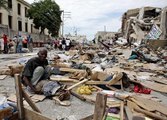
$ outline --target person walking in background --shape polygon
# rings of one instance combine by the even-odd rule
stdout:
[[[65,38],[63,38],[62,43],[62,49],[65,50],[66,48],[66,42]]]
[[[7,35],[5,34],[3,35],[4,45],[4,53],[7,54],[8,52],[8,44]]]
[[[22,52],[23,40],[22,36],[20,35],[19,34],[18,40],[17,53],[21,53]]]
[[[0,36],[0,52],[1,54],[4,50],[4,43],[3,36]]]
[[[9,39],[8,48],[9,48],[8,53],[15,53],[15,42],[11,39]]]
[[[54,44],[54,48],[57,49],[58,47],[59,42],[58,44],[59,41],[56,39],[55,38]]]
[[[27,46],[30,52],[33,52],[33,40],[31,36],[29,35],[27,38]]]
[[[27,40],[27,37],[24,37],[23,40],[23,48],[27,48],[27,42],[28,44]]]
[[[59,49],[62,50],[62,38],[60,38],[59,41]]]
[[[66,50],[69,50],[70,48],[70,43],[71,43],[70,39],[66,39]]]
[[[18,39],[16,35],[13,37],[13,41],[15,42],[14,47],[14,53],[17,53]]]

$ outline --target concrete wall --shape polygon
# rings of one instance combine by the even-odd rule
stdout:
[[[106,41],[110,40],[115,36],[116,32],[110,32],[100,31],[96,33],[95,38],[95,42],[98,43],[98,38],[100,35],[101,39],[101,40],[105,40]]]
[[[32,33],[22,32],[20,33],[22,36],[26,36],[31,35],[31,37],[32,37],[34,42],[46,42],[48,40],[48,36],[46,35],[36,33]],[[0,35],[2,36],[3,33],[7,34],[9,38],[12,38],[16,35],[18,35],[18,31],[10,30],[7,28],[9,26],[4,26],[0,25]]]

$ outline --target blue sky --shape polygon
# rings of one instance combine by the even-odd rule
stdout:
[[[77,33],[81,35],[87,35],[88,40],[89,39],[93,39],[95,34],[99,31],[103,31],[105,25],[107,31],[114,31],[112,32],[118,31],[121,25],[121,20],[122,14],[128,10],[129,9],[135,8],[139,8],[145,6],[150,6],[163,8],[163,7],[167,6],[167,0],[55,0],[56,3],[60,6],[61,10],[63,10],[66,12],[71,12],[71,18],[69,18],[65,19],[64,33],[69,33],[74,34],[74,31],[77,30]],[[30,3],[31,3],[35,0],[24,0]]]

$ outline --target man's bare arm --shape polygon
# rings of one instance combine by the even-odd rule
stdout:
[[[35,94],[37,91],[34,87],[30,82],[28,78],[25,76],[24,75],[23,80],[25,84],[26,85],[30,87],[33,92],[34,90]]]

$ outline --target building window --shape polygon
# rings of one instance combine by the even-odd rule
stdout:
[[[18,2],[18,15],[21,15],[21,6]]]
[[[28,32],[28,23],[25,23],[25,32]]]
[[[31,33],[33,33],[33,24],[31,24]]]
[[[12,29],[12,16],[8,16],[8,24],[10,29]]]
[[[0,13],[0,24],[2,24],[2,13]]]
[[[12,9],[12,0],[8,0],[8,8],[11,9]]]
[[[22,31],[22,21],[18,21],[18,31]]]
[[[27,17],[27,14],[28,10],[25,6],[25,17]]]

